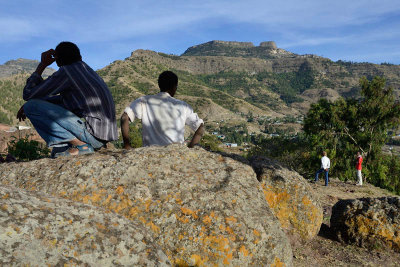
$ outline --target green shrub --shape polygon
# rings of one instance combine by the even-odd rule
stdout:
[[[19,138],[13,137],[13,140],[10,141],[8,145],[8,153],[11,154],[21,161],[27,161],[34,160],[46,157],[48,157],[50,150],[45,146],[37,141],[33,140],[29,140],[29,134],[23,138]]]

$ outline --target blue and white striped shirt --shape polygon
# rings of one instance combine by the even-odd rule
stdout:
[[[56,98],[63,107],[72,112],[79,117],[86,119],[86,128],[92,135],[99,139],[106,141],[118,140],[118,134],[115,113],[115,105],[111,93],[103,80],[95,71],[82,61],[79,61],[72,64],[61,66],[59,70],[45,80],[36,72],[29,77],[23,92],[23,99],[27,101],[35,98],[47,100],[53,102]]]

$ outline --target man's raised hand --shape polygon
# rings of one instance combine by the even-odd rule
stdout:
[[[53,49],[49,49],[41,54],[41,63],[46,66],[46,67],[50,65],[56,60],[55,57],[55,50]]]

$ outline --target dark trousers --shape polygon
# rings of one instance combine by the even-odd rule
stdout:
[[[321,168],[322,169],[319,169],[316,173],[315,177],[315,181],[318,181],[318,177],[320,173],[324,172],[325,176],[325,186],[329,185],[328,184],[329,179],[328,177],[329,169],[326,170]]]

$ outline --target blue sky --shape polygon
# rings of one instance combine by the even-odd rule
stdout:
[[[182,54],[188,47],[213,40],[240,41],[249,41],[257,45],[263,41],[275,41],[279,47],[300,54],[314,54],[326,57],[336,61],[340,59],[349,61],[378,63],[387,62],[400,65],[400,5],[398,0],[381,0],[327,1],[303,0],[257,1],[253,0],[239,1],[232,0],[196,1],[162,1],[93,0],[36,0],[0,0],[0,65],[11,59],[24,58],[39,59],[42,51],[53,48],[61,41],[73,41],[79,46],[84,60],[95,69],[101,68],[116,60],[129,57],[131,52],[137,49],[147,49],[170,54]]]

